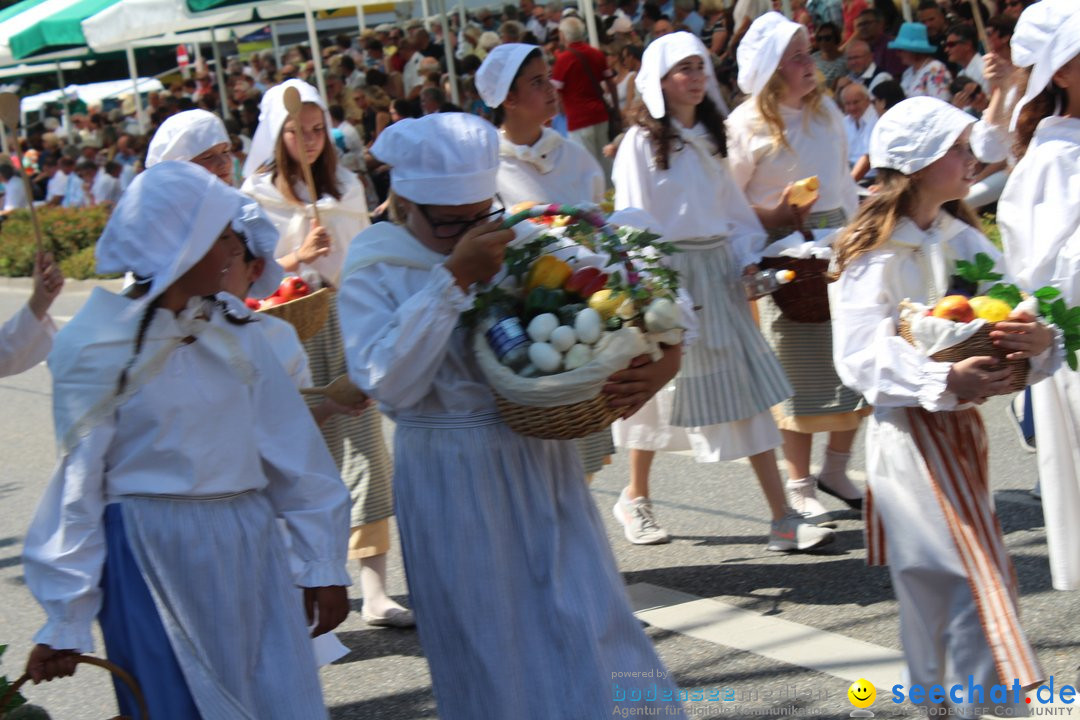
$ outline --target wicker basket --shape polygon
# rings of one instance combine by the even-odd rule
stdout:
[[[329,315],[330,303],[333,299],[333,291],[328,288],[323,288],[306,296],[258,311],[279,318],[288,322],[293,325],[301,342],[305,342],[322,329]]]
[[[109,671],[123,682],[131,691],[139,708],[139,720],[149,720],[150,717],[144,696],[136,680],[127,672],[118,666],[105,659],[84,655],[77,655],[74,659],[77,664],[88,664],[103,668]],[[21,687],[31,679],[29,673],[25,673],[9,687],[7,691],[0,700],[0,709],[4,708],[14,697]],[[111,720],[127,720],[127,716],[117,716]],[[7,717],[6,713],[0,715],[0,720]]]
[[[1010,389],[1015,392],[1023,390],[1027,385],[1029,362],[1025,359],[1006,360],[1007,351],[995,346],[990,338],[990,334],[997,324],[989,322],[984,325],[972,336],[962,342],[933,354],[930,359],[939,362],[957,362],[971,357],[986,356],[997,358],[1011,371],[1010,380]],[[911,332],[909,322],[902,318],[899,323],[899,335],[910,344],[915,345],[915,340]]]
[[[810,258],[766,257],[760,263],[761,269],[793,270],[796,278],[790,283],[781,286],[770,295],[784,317],[796,322],[807,323],[822,323],[831,320],[827,285],[831,281],[828,275],[830,261],[826,259]]]
[[[499,414],[509,427],[519,434],[537,438],[566,440],[581,438],[606,429],[625,412],[625,408],[612,408],[608,406],[608,396],[602,393],[593,399],[569,405],[546,408],[517,405],[496,394],[495,398]]]

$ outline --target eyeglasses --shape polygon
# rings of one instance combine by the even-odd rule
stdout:
[[[439,239],[451,239],[459,237],[464,234],[470,229],[484,222],[499,219],[505,212],[505,207],[500,207],[492,211],[469,220],[438,221],[432,219],[428,212],[427,205],[417,204],[419,211],[431,228],[434,236]]]

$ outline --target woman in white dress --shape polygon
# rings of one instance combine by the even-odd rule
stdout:
[[[28,586],[48,615],[27,666],[35,682],[74,671],[70,653],[93,651],[92,622],[99,619],[109,658],[132,674],[142,687],[152,718],[313,718],[327,717],[309,637],[333,630],[348,614],[346,555],[349,498],[309,413],[254,323],[231,315],[217,297],[222,275],[242,252],[244,196],[190,163],[163,162],[138,176],[122,197],[97,246],[99,272],[130,272],[153,280],[116,296],[100,287],[58,336],[52,356],[54,420],[61,460],[26,533],[24,570]],[[276,518],[285,519],[301,568],[295,578],[290,572]],[[121,714],[135,716],[135,702],[126,687],[116,686]],[[155,227],[154,242],[146,242],[146,228]]]
[[[241,190],[256,200],[280,232],[276,258],[286,272],[298,274],[314,288],[338,288],[349,242],[369,225],[365,190],[355,175],[336,164],[336,154],[328,135],[329,122],[324,102],[312,86],[296,79],[269,89],[262,99],[260,121],[244,170],[246,178]],[[368,624],[409,627],[415,624],[411,614],[386,593],[386,557],[390,547],[390,519],[393,515],[392,470],[379,413],[372,409],[357,416],[343,414],[330,418],[320,427],[353,498],[353,531],[350,541],[350,558],[359,560],[364,601],[362,616]],[[331,304],[330,315],[322,330],[305,343],[314,384],[324,386],[347,372],[335,302]],[[321,225],[315,222],[311,201],[300,167],[298,142],[304,142],[318,194],[315,204]],[[302,103],[299,128],[288,118],[282,95],[289,86],[298,89]]]
[[[772,240],[778,239],[804,228],[841,228],[858,209],[857,189],[847,166],[846,136],[840,111],[818,83],[806,28],[773,11],[755,19],[737,51],[739,62],[739,85],[750,98],[733,111],[728,120],[731,171]],[[762,332],[776,353],[795,393],[773,410],[781,432],[788,475],[787,494],[790,505],[814,523],[828,519],[827,510],[816,498],[815,486],[839,498],[855,510],[861,508],[861,493],[846,476],[846,468],[861,416],[865,413],[860,395],[842,385],[833,366],[830,322],[801,323],[784,316],[770,296],[758,300]],[[789,201],[791,183],[816,175],[821,187],[813,210],[795,208]],[[815,477],[811,472],[813,433],[830,433],[821,470]]]
[[[663,667],[633,615],[573,443],[520,436],[499,420],[492,393],[475,361],[461,313],[472,307],[475,285],[501,270],[506,245],[515,235],[501,226],[501,210],[495,203],[499,138],[490,122],[462,113],[441,113],[394,123],[377,140],[371,153],[391,167],[392,200],[399,223],[376,223],[351,245],[340,297],[350,376],[395,422],[395,489],[403,548],[422,646],[430,667],[440,717],[446,720],[588,718],[609,717],[622,711],[682,717],[671,679],[624,682],[613,675]],[[614,374],[606,390],[630,413],[676,372],[680,348],[669,347],[661,360]]]
[[[833,540],[832,531],[808,525],[788,506],[774,456],[781,439],[769,408],[792,394],[784,372],[753,322],[741,277],[758,263],[766,235],[729,168],[718,86],[711,71],[711,58],[698,37],[681,31],[658,38],[646,50],[636,84],[645,106],[637,124],[628,131],[615,159],[616,208],[640,207],[657,220],[655,231],[682,250],[669,258],[695,305],[700,305],[700,338],[689,347],[673,389],[666,390],[641,413],[615,426],[616,444],[631,449],[631,478],[613,510],[631,542],[641,544],[666,543],[670,535],[656,522],[649,499],[649,473],[656,450],[693,449],[698,462],[713,462],[748,457],[767,501],[772,521],[768,547],[773,550],[806,550]]]
[[[1076,41],[1080,36],[1080,10],[1068,0],[1042,0],[1023,11],[1012,43],[1022,43],[1034,62],[1025,93],[1013,118],[1021,158],[1010,176],[997,209],[1008,272],[1016,277],[1022,289],[1030,292],[1047,285],[1059,290],[1068,307],[1080,305],[1080,205],[1077,201],[1077,180],[1080,176],[1080,56]],[[1042,497],[1053,586],[1060,590],[1080,590],[1080,375],[1064,364],[1053,377],[1032,387]]]
[[[1011,393],[1010,370],[991,357],[972,357],[955,363],[934,361],[898,334],[899,304],[906,299],[932,306],[947,293],[952,266],[958,260],[973,261],[977,253],[998,254],[978,229],[978,219],[963,202],[974,176],[974,159],[968,143],[974,118],[942,101],[923,97],[902,101],[879,120],[870,142],[871,165],[878,170],[879,190],[863,207],[835,244],[839,278],[832,286],[835,364],[845,383],[864,395],[875,408],[867,427],[867,463],[866,532],[869,564],[887,564],[899,603],[901,639],[909,672],[907,687],[1013,685],[1028,690],[1042,683],[1042,668],[1019,623],[1016,574],[1006,551],[993,502],[989,473],[987,434],[976,406],[992,396]],[[1011,352],[1009,358],[1030,358],[1029,382],[1039,382],[1060,363],[1061,355],[1054,332],[1022,312],[1014,312],[990,334],[996,345]],[[1021,697],[1011,698],[1010,707],[988,712],[998,699],[992,696],[951,702],[962,717],[1010,716],[1024,710]]]

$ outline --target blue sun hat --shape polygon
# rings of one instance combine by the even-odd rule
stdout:
[[[921,54],[934,54],[938,48],[929,42],[927,28],[923,23],[906,22],[901,25],[900,31],[896,39],[887,44],[888,49],[904,51]]]

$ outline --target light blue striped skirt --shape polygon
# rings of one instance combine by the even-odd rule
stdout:
[[[680,280],[700,309],[698,313],[700,328],[698,340],[685,351],[680,371],[675,380],[675,396],[671,424],[683,427],[706,426],[751,418],[790,396],[793,392],[780,365],[752,318],[747,298],[728,244],[724,242],[718,246],[698,251],[680,246],[681,252],[669,256],[670,265],[680,273]]]
[[[303,608],[289,571],[285,551],[270,502],[262,493],[253,491],[222,498],[210,499],[140,496],[120,499],[126,538],[202,720],[288,720],[327,717]],[[181,710],[151,716],[191,720]],[[158,641],[151,638],[128,638],[138,643]]]
[[[442,720],[594,718],[611,717],[615,708],[651,705],[683,717],[676,701],[617,702],[618,692],[629,688],[615,673],[663,670],[652,644],[633,615],[603,527],[583,478],[577,447],[571,442],[528,438],[512,432],[493,414],[458,418],[398,418],[395,439],[395,488],[396,510],[412,601]],[[676,691],[670,680],[653,680],[656,690]]]

